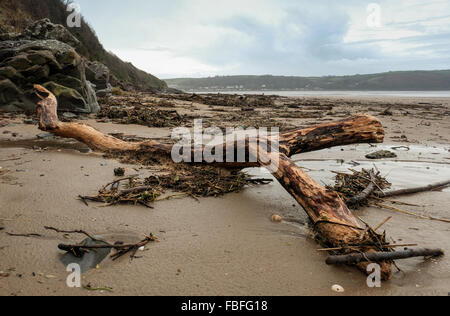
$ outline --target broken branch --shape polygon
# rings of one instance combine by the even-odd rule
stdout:
[[[390,252],[376,252],[353,254],[338,256],[331,256],[327,258],[326,262],[328,265],[345,264],[357,264],[363,262],[371,262],[390,261],[402,259],[406,259],[416,257],[438,257],[444,255],[444,251],[440,249],[409,249],[409,250]]]

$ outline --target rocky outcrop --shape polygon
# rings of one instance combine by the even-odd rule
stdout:
[[[33,89],[33,84],[41,84],[55,94],[61,106],[59,111],[81,113],[94,113],[100,111],[93,85],[86,78],[87,66],[88,62],[77,53],[74,47],[79,44],[78,40],[74,37],[62,25],[55,25],[46,20],[42,20],[33,24],[21,34],[2,34],[0,45],[0,109],[7,111],[34,111],[36,100]],[[99,76],[97,83],[102,82],[107,87],[109,76],[105,78]],[[92,70],[88,70],[89,76]]]
[[[48,39],[53,39],[67,44],[76,49],[81,44],[64,26],[56,24],[51,23],[49,19],[45,19],[43,20],[37,21],[31,25],[24,31],[22,36],[28,39],[39,39],[43,40]]]
[[[87,80],[91,82],[94,86],[98,97],[103,97],[112,95],[112,91],[113,87],[111,83],[112,76],[108,67],[97,61],[92,62],[88,62],[86,69],[86,76]],[[113,80],[116,81],[118,80]]]

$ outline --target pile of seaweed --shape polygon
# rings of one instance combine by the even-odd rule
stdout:
[[[383,194],[383,190],[391,188],[391,183],[389,183],[385,177],[381,176],[379,171],[373,169],[369,170],[363,169],[360,171],[349,169],[352,173],[333,172],[336,174],[335,181],[335,185],[331,187],[329,185],[328,189],[332,190],[338,193],[349,207],[356,209],[362,206],[368,205],[368,199],[372,197],[376,197]],[[364,193],[368,193],[366,197]],[[355,197],[363,197],[360,199]]]
[[[161,109],[161,107],[173,107],[173,104],[169,102],[163,102],[155,103],[144,99],[137,95],[127,95],[129,96],[117,97],[117,96],[101,99],[100,104],[101,109],[97,116],[100,119],[109,119],[118,124],[134,124],[159,128],[175,127],[179,126],[187,121],[187,117],[180,115],[175,109]]]
[[[273,181],[272,179],[256,179],[241,171],[216,167],[207,165],[198,165],[176,164],[168,160],[166,161],[158,157],[149,157],[149,155],[133,153],[116,156],[109,155],[109,157],[114,157],[125,163],[139,164],[161,168],[142,180],[138,175],[134,175],[127,177],[118,179],[109,183],[99,190],[97,196],[80,196],[80,199],[86,203],[90,201],[105,203],[107,205],[128,204],[141,205],[152,208],[151,203],[181,196],[189,196],[196,199],[203,197],[217,197],[234,192],[239,192],[245,187],[249,185],[254,185],[267,184]]]
[[[176,95],[171,95],[169,98],[183,101],[194,102],[212,106],[237,107],[249,108],[250,107],[271,107],[275,106],[275,101],[279,96],[252,95],[239,95],[217,94],[200,95],[196,94],[178,94]],[[159,97],[165,97],[163,95]]]

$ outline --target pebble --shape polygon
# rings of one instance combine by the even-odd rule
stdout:
[[[272,221],[278,223],[282,222],[282,217],[278,215],[274,214],[272,217]]]
[[[338,285],[333,285],[331,289],[333,289],[331,290],[337,293],[344,293],[345,291],[345,290],[342,286]]]

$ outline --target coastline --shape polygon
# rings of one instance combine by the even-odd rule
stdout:
[[[137,206],[102,207],[97,204],[86,206],[76,199],[79,194],[94,194],[103,185],[113,179],[113,168],[123,167],[130,173],[152,172],[136,165],[126,165],[83,150],[77,142],[57,139],[37,140],[36,135],[42,133],[33,125],[24,125],[21,118],[15,118],[7,126],[0,128],[0,160],[20,159],[0,162],[0,183],[0,200],[3,206],[0,215],[0,254],[0,270],[11,275],[0,280],[0,295],[111,295],[107,292],[90,292],[84,289],[69,289],[64,282],[68,274],[59,259],[62,253],[55,246],[68,241],[64,236],[43,230],[45,225],[66,229],[82,229],[109,239],[131,242],[141,239],[143,234],[154,233],[161,241],[151,245],[132,262],[127,257],[114,263],[106,259],[98,268],[83,275],[83,284],[91,283],[95,287],[111,287],[116,295],[336,295],[330,289],[333,284],[341,284],[349,295],[410,295],[423,294],[447,296],[450,277],[450,260],[447,256],[437,260],[416,259],[398,262],[404,273],[397,273],[392,281],[384,283],[382,289],[368,289],[365,276],[350,268],[329,267],[324,264],[326,254],[316,252],[319,247],[310,237],[310,229],[299,223],[307,223],[307,217],[298,205],[277,183],[247,188],[242,192],[221,197],[196,200],[190,198],[176,199],[155,203],[153,211]],[[423,166],[410,163],[397,164],[392,160],[375,161],[398,187],[435,180],[431,175],[449,176],[450,150],[450,98],[346,97],[279,98],[275,102],[279,109],[257,108],[249,121],[269,116],[276,122],[285,121],[291,126],[305,126],[325,121],[338,120],[357,113],[367,113],[380,117],[387,132],[385,143],[376,148],[391,148],[397,146],[410,146],[413,150],[398,153],[401,161],[423,161]],[[448,224],[424,220],[371,207],[360,210],[358,216],[375,225],[389,216],[394,217],[384,228],[398,242],[417,243],[424,247],[438,247],[449,251]],[[350,161],[364,161],[364,154],[377,149],[366,145],[341,147],[298,156],[299,164],[310,169],[311,175],[318,180],[331,182],[333,170],[351,168]],[[403,202],[420,205],[409,210],[438,217],[447,218],[450,189],[439,192],[430,192],[399,198]],[[170,99],[179,114],[208,118],[212,123],[225,120],[231,113],[240,113],[239,109],[222,106],[211,106],[196,102]],[[92,119],[86,122],[105,132],[156,138],[169,137],[171,129],[97,122]],[[300,113],[309,112],[300,107],[284,109],[283,104],[296,105],[299,101],[319,107],[333,105],[333,110],[314,110],[316,117],[294,117]],[[293,218],[296,222],[273,223],[270,219],[275,212],[285,218]],[[5,233],[36,233],[43,236],[30,238],[9,236]],[[167,98],[141,94],[140,99],[158,100]],[[387,108],[392,108],[393,116],[379,116]],[[289,118],[276,117],[283,111],[293,113]],[[70,236],[69,241],[80,242],[83,236]],[[259,173],[259,168],[248,171]]]

